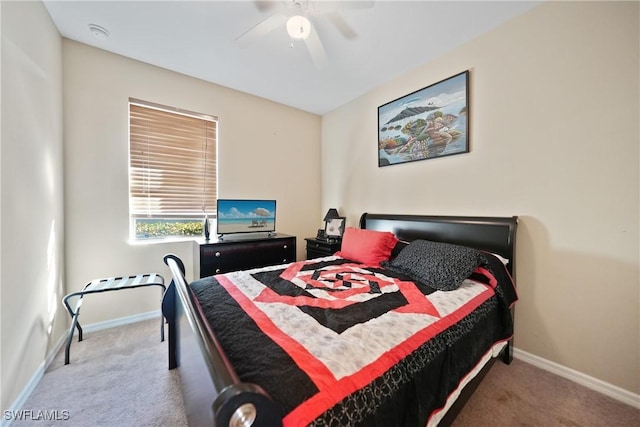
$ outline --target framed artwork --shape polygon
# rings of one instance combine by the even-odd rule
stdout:
[[[378,107],[378,163],[379,167],[469,152],[468,127],[469,123],[468,94],[468,82],[469,70],[461,73],[416,91]]]
[[[325,226],[325,237],[329,239],[334,239],[341,238],[344,232],[345,226],[346,217],[339,217],[337,218],[332,218],[326,221]]]

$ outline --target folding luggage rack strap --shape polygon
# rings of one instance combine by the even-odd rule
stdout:
[[[63,298],[63,302],[68,312],[72,319],[72,324],[68,334],[65,350],[65,365],[69,363],[69,353],[74,334],[76,327],[78,330],[78,341],[82,341],[83,337],[83,330],[78,320],[83,298],[86,294],[98,293],[151,286],[158,286],[162,288],[163,295],[166,290],[164,283],[164,279],[160,274],[154,273],[146,273],[130,276],[112,277],[93,280],[85,285],[81,291],[68,294]],[[74,297],[79,297],[75,305],[75,310],[70,307],[69,300]],[[164,341],[164,319],[161,315],[161,341]]]

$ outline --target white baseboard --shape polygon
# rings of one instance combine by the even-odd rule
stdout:
[[[5,427],[9,427],[15,418],[6,414],[15,414],[22,408],[41,380],[46,369],[46,361],[43,362],[36,371],[27,383],[22,391],[8,409],[4,410],[0,426]]]
[[[65,335],[60,337],[52,349],[47,355],[45,359],[32,376],[16,399],[8,409],[3,412],[2,421],[0,424],[3,427],[9,427],[13,421],[12,416],[8,421],[6,418],[6,412],[9,411],[14,414],[22,408],[41,380],[44,374],[64,344],[66,335],[66,332]]]
[[[65,343],[69,329],[67,329],[62,337],[60,337],[56,344],[48,354],[43,362],[32,376],[22,391],[8,409],[3,412],[0,427],[9,427],[13,421],[13,417],[7,420],[6,412],[13,413],[20,411],[43,377],[45,372]],[[146,320],[157,318],[161,316],[160,310],[154,311],[91,324],[82,327],[84,332],[93,332],[119,326],[135,323]]]
[[[631,406],[640,409],[640,395],[631,392],[621,388],[559,364],[550,361],[526,352],[514,347],[513,357],[518,359],[584,386],[588,388]]]
[[[125,325],[139,322],[155,318],[159,319],[161,315],[161,311],[159,310],[153,311],[139,314],[105,321],[86,325],[87,326],[82,326],[84,332],[93,332],[101,330]]]

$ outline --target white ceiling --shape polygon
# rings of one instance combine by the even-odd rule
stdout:
[[[319,35],[328,58],[328,65],[321,69],[315,66],[305,46],[297,41],[291,49],[291,40],[284,27],[276,29],[243,49],[235,39],[273,13],[275,7],[265,7],[265,3],[247,0],[229,1],[55,1],[44,0],[44,4],[62,36],[115,53],[321,115],[334,109],[426,62],[535,7],[540,1],[404,1],[376,0],[369,8],[341,9],[338,15],[357,33],[355,38],[345,38],[326,14],[311,16],[311,20]],[[93,37],[88,24],[96,24],[108,30],[111,36],[103,40]],[[323,2],[325,7],[334,6],[351,2]],[[453,74],[464,70],[451,70]]]

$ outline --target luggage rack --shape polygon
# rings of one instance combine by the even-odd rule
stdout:
[[[70,347],[72,342],[74,333],[76,328],[78,329],[78,341],[83,341],[83,330],[78,320],[83,299],[85,295],[90,294],[152,286],[158,286],[162,288],[163,295],[166,288],[164,284],[164,279],[160,274],[154,273],[145,273],[131,276],[112,277],[93,280],[85,285],[81,291],[68,294],[63,298],[63,302],[68,312],[72,319],[72,324],[68,334],[65,350],[65,365],[70,364],[69,357]],[[164,319],[161,314],[161,341],[164,341]],[[70,307],[69,300],[74,297],[79,297],[75,305],[75,310]]]

